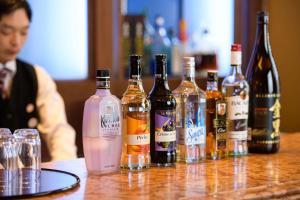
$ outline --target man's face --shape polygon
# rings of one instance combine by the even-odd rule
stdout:
[[[28,34],[29,25],[30,23],[28,18],[24,9],[19,9],[8,15],[4,15],[0,20],[0,63],[5,63],[11,60],[12,60],[16,59],[17,55],[20,51],[24,44],[27,38]]]

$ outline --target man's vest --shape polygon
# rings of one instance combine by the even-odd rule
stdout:
[[[16,62],[17,68],[16,73],[13,79],[12,86],[9,98],[4,99],[0,95],[0,128],[9,128],[12,132],[17,129],[24,128],[36,128],[40,120],[39,113],[37,109],[36,102],[38,90],[38,86],[37,77],[35,70],[33,66],[29,64],[17,59]],[[44,162],[50,160],[50,156],[45,139],[41,136],[44,135],[40,133],[41,142],[42,148],[42,161]]]

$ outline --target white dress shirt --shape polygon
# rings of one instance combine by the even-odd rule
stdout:
[[[64,103],[62,98],[58,92],[55,83],[49,75],[44,69],[40,67],[35,65],[34,68],[36,73],[38,85],[38,90],[36,102],[37,107],[40,119],[38,126],[38,128],[42,133],[41,137],[43,137],[47,144],[52,160],[56,160],[71,159],[76,158],[75,132],[74,130],[67,122],[65,111]],[[6,62],[5,67],[9,69],[10,73],[7,74],[4,81],[4,88],[5,94],[9,96],[13,78],[16,72],[16,60]],[[5,66],[0,63],[0,70]]]

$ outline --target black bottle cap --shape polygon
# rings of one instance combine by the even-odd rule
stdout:
[[[110,89],[110,77],[109,70],[105,69],[97,69],[96,72],[96,88],[99,89]]]
[[[130,78],[135,78],[136,76],[140,76],[141,74],[141,67],[142,57],[141,55],[137,55],[133,54],[135,55],[130,55],[129,58],[129,62],[130,70],[129,74]]]
[[[167,55],[165,54],[156,54],[155,56],[156,70],[156,74],[166,75],[166,71],[167,59]]]
[[[269,20],[269,15],[267,11],[260,11],[258,12],[257,13],[257,24],[268,24]]]
[[[110,78],[109,71],[110,70],[102,69],[97,69],[96,72],[96,78]]]
[[[212,82],[217,82],[218,80],[218,75],[216,71],[208,71],[207,77],[207,81]]]

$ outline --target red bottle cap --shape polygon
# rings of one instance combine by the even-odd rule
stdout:
[[[241,44],[232,44],[231,49],[231,51],[241,51],[242,47],[241,49]]]

